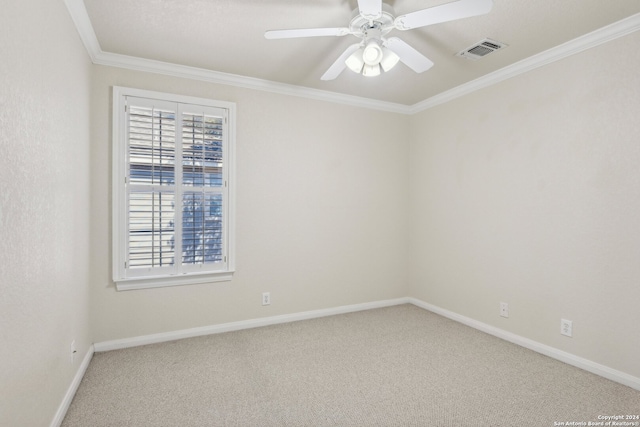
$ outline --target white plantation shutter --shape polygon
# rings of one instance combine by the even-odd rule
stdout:
[[[175,235],[175,194],[170,192],[152,191],[130,191],[129,196],[129,211],[128,234],[129,249],[128,254],[128,267],[132,269],[142,268],[146,269],[173,266],[175,254],[173,242]]]
[[[224,111],[220,110],[199,108],[192,106],[180,105],[182,166],[182,181],[183,189],[181,193],[182,201],[182,256],[181,261],[185,271],[200,269],[202,264],[219,264],[224,262],[224,242],[226,237],[223,225],[224,219],[225,178],[224,167],[224,134],[225,130],[224,119]]]
[[[189,103],[192,98],[166,96],[155,99],[150,96],[130,96],[123,92],[143,92],[124,88],[114,88],[114,135],[119,134],[114,139],[114,277],[119,289],[124,289],[221,280],[229,280],[232,266],[231,254],[230,159],[232,155],[229,119],[234,110],[232,104],[226,108],[213,105],[214,101],[202,100],[204,105]]]
[[[159,274],[162,268],[165,272],[174,271],[175,247],[175,190],[176,130],[176,112],[175,105],[151,100],[130,98],[125,115],[127,139],[127,211],[128,215],[127,232],[128,245],[126,266],[132,276],[138,275]]]

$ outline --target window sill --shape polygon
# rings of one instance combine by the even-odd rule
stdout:
[[[121,291],[165,287],[217,282],[226,281],[231,281],[234,271],[229,269],[229,271],[198,273],[188,273],[179,275],[148,277],[140,277],[114,280],[117,291]]]

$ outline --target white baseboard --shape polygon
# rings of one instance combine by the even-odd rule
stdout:
[[[227,323],[161,333],[95,343],[90,353],[114,350],[187,338],[234,331],[291,322],[391,306],[409,303],[507,341],[595,374],[640,391],[640,378],[628,374],[552,347],[461,315],[412,297],[406,297],[389,300],[378,301],[276,316]],[[89,357],[83,364],[84,368],[79,371],[83,374],[86,369],[85,362],[88,366]],[[73,391],[70,396],[67,407],[76,392],[72,385]],[[77,379],[78,385],[82,376]]]
[[[81,364],[52,422],[49,427],[59,427],[63,420],[84,375],[95,352],[107,351],[200,336],[285,323],[366,310],[410,303],[416,306],[531,350],[640,391],[640,379],[628,374],[540,343],[461,315],[412,297],[400,298],[310,311],[227,323],[189,329],[96,343],[90,347]]]
[[[94,347],[96,352],[100,352],[126,348],[175,340],[200,336],[253,328],[335,315],[391,306],[409,303],[411,299],[407,297],[395,299],[371,302],[303,312],[234,322],[161,333],[95,343]]]
[[[408,298],[410,303],[424,309],[497,337],[555,359],[616,382],[640,391],[640,378],[625,373],[549,346],[503,330],[430,304],[415,298]]]
[[[94,346],[91,345],[77,371],[54,417],[49,427],[59,427],[62,423],[70,405],[77,391],[82,379],[84,376],[94,353]]]

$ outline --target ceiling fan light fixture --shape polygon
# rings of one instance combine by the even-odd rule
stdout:
[[[346,66],[354,72],[368,77],[372,77],[380,75],[382,71],[387,72],[391,70],[399,61],[399,56],[389,49],[381,46],[383,44],[376,40],[371,40],[367,45],[358,49],[349,56],[345,61]]]
[[[354,53],[349,56],[345,62],[348,68],[355,72],[359,74],[362,72],[364,64],[363,54],[363,50],[359,47]]]
[[[382,48],[383,56],[380,64],[384,71],[387,72],[391,70],[399,61],[399,56],[387,48]]]
[[[381,68],[379,64],[371,65],[365,64],[363,70],[362,69],[362,74],[367,77],[372,77],[379,76],[381,73]]]
[[[365,64],[373,66],[379,64],[383,57],[383,52],[378,40],[373,39],[368,42],[365,47],[362,54]]]

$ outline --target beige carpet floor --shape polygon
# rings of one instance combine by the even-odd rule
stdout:
[[[569,422],[597,422],[599,416],[640,414],[640,392],[478,331],[411,305],[391,307],[95,354],[63,423],[63,427],[132,426],[537,426],[554,426]]]

